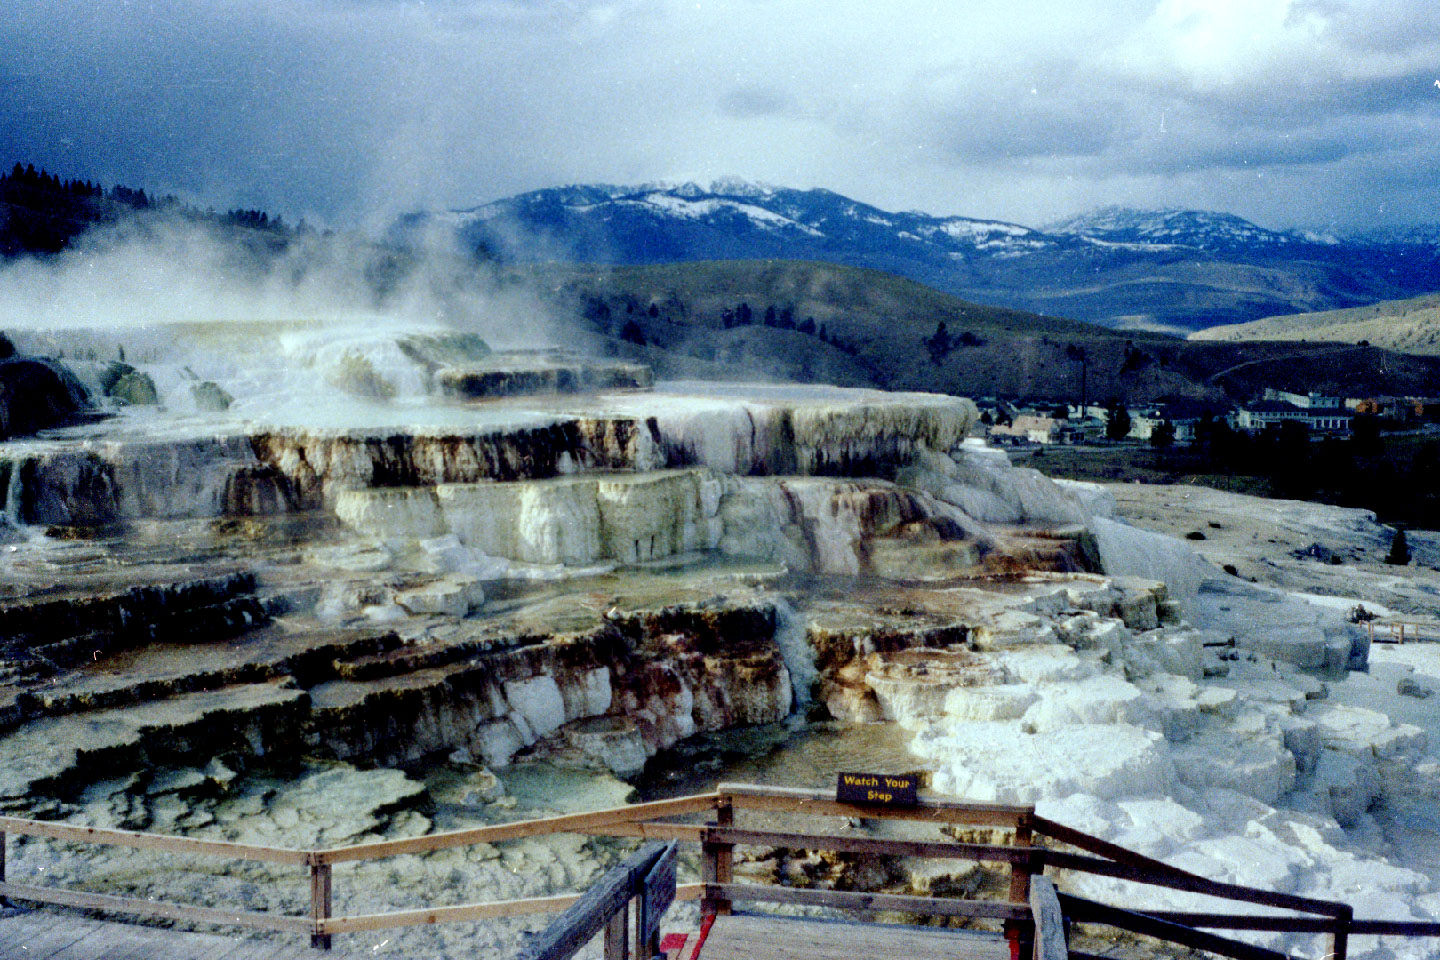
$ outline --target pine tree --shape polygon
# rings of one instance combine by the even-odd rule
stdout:
[[[1403,528],[1397,527],[1385,562],[1392,565],[1408,565],[1411,560],[1411,555]]]
[[[647,344],[647,340],[642,329],[634,319],[631,319],[626,322],[621,331],[620,336],[622,340],[636,345],[643,346]]]
[[[1176,431],[1173,424],[1170,420],[1166,419],[1153,428],[1150,438],[1151,445],[1160,449],[1165,449],[1170,447],[1174,444]]]
[[[1132,418],[1124,406],[1117,401],[1113,403],[1107,412],[1106,437],[1110,440],[1121,440],[1129,435],[1132,425]]]
[[[954,348],[954,343],[950,336],[945,321],[940,321],[933,336],[922,341],[929,353],[931,363],[937,365],[941,363]]]

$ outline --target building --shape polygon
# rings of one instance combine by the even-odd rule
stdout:
[[[1076,443],[1084,441],[1084,430],[1081,425],[1051,417],[1035,415],[1019,415],[1009,425],[997,425],[991,429],[990,436],[998,442],[1019,442],[1026,441],[1039,444]]]
[[[991,436],[1010,437],[1034,443],[1045,444],[1058,442],[1059,422],[1055,418],[1033,415],[1018,415],[1007,425],[998,425],[991,429]]]
[[[1287,422],[1298,422],[1314,432],[1349,433],[1355,413],[1339,405],[1339,398],[1322,398],[1336,400],[1333,406],[1302,406],[1282,400],[1265,399],[1240,408],[1238,419],[1239,428],[1248,431],[1257,431]]]
[[[1342,398],[1322,395],[1317,393],[1298,394],[1266,387],[1262,400],[1273,401],[1288,404],[1296,408],[1307,410],[1316,409],[1331,411],[1345,406]]]
[[[1422,397],[1376,396],[1365,398],[1349,398],[1344,401],[1344,405],[1358,415],[1370,415],[1403,423],[1440,418],[1440,402],[1433,398]]]

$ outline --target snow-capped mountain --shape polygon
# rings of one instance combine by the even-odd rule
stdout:
[[[802,190],[728,178],[705,184],[574,185],[528,192],[468,209],[408,215],[393,225],[391,240],[406,244],[440,226],[481,258],[510,262],[561,261],[636,264],[725,259],[807,259],[885,270],[981,302],[1111,324],[1197,328],[1284,313],[1334,308],[1440,290],[1440,247],[1433,243],[1410,246],[1405,257],[1395,257],[1393,247],[1293,231],[1267,229],[1228,213],[1108,207],[1038,229],[1002,221],[884,210],[825,189]]]
[[[1251,250],[1311,244],[1333,244],[1339,242],[1334,238],[1312,233],[1269,230],[1232,214],[1220,212],[1172,209],[1147,210],[1110,206],[1075,216],[1049,225],[1046,229],[1052,234],[1080,237],[1101,243],[1127,245],[1139,248],[1165,247],[1170,249],[1185,248],[1213,251]]]
[[[466,210],[414,215],[400,222],[401,235],[435,220],[453,225],[472,248],[507,259],[575,259],[633,263],[723,257],[838,258],[895,257],[947,263],[981,257],[1018,255],[1074,242],[1015,224],[961,217],[937,217],[917,212],[891,213],[823,189],[798,190],[730,178],[704,185],[693,183],[654,183],[635,186],[579,185],[533,191]]]
[[[1371,244],[1393,246],[1403,246],[1440,247],[1440,223],[1423,223],[1403,226],[1373,229],[1360,235],[1357,239]]]

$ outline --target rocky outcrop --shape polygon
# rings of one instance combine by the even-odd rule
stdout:
[[[255,330],[192,331],[196,356],[177,359],[163,342],[88,350],[87,377],[151,375],[165,407],[123,411],[90,435],[0,444],[0,505],[10,522],[48,527],[12,532],[0,568],[0,808],[75,820],[298,845],[507,819],[505,791],[531,777],[548,813],[598,783],[608,803],[621,802],[626,778],[689,737],[791,718],[890,723],[909,732],[933,788],[974,799],[1037,802],[1046,814],[1211,876],[1338,898],[1364,884],[1386,916],[1436,912],[1427,876],[1375,856],[1388,816],[1426,823],[1440,794],[1419,681],[1362,689],[1344,671],[1365,662],[1355,630],[1335,624],[1355,603],[1321,604],[1221,575],[1180,543],[1115,521],[1109,494],[1086,484],[1057,484],[965,439],[975,408],[961,398],[775,385],[656,384],[623,366],[502,365],[474,341],[315,323],[255,347],[286,362],[238,376],[203,350],[240,345]],[[557,854],[513,844],[358,867],[345,885],[371,909],[398,909],[417,874],[432,893],[484,874],[476,899],[577,889],[605,848],[577,841]],[[268,877],[246,872],[236,901],[298,910]],[[519,927],[485,946],[447,941],[424,955],[510,956]],[[328,380],[347,372],[366,400],[335,400]],[[142,897],[165,893],[142,870],[120,879]],[[726,739],[789,737],[780,725]],[[624,390],[579,396],[589,378]],[[504,399],[476,396],[533,389],[547,395]],[[909,865],[893,863],[880,881],[897,884]],[[65,876],[65,856],[38,863]],[[795,857],[784,875],[812,875]],[[441,405],[436,388],[466,395]]]
[[[900,578],[941,579],[979,570],[986,557],[996,549],[996,539],[924,495],[880,480],[732,477],[701,469],[584,476],[538,481],[342,491],[334,504],[339,519],[359,532],[392,543],[453,536],[460,545],[485,556],[524,563],[587,566],[606,561],[633,564],[698,551],[776,561],[795,571],[834,574],[875,574]]]
[[[192,384],[190,389],[193,401],[197,410],[204,413],[218,413],[228,410],[234,399],[230,394],[213,381],[207,380]]]
[[[128,520],[263,516],[319,507],[319,499],[311,497],[276,468],[255,458],[250,441],[242,437],[210,437],[190,440],[24,444],[0,447],[0,509],[16,523],[92,527]]]
[[[91,407],[88,392],[76,377],[59,362],[42,358],[7,355],[0,359],[0,440],[31,435],[41,430],[72,423]]]
[[[484,363],[449,367],[437,371],[435,380],[441,394],[448,397],[471,400],[483,400],[507,397],[608,392],[616,390],[643,390],[653,387],[654,377],[650,368],[640,364],[546,357],[533,358],[513,355],[499,355]]]
[[[645,423],[626,418],[545,418],[537,425],[535,417],[522,415],[520,424],[462,433],[424,430],[364,431],[324,431],[289,429],[257,433],[250,439],[256,458],[288,478],[304,501],[320,505],[332,491],[369,487],[413,487],[439,484],[550,478],[579,470],[652,469],[657,463],[651,431]]]
[[[0,660],[23,674],[48,675],[61,669],[147,644],[183,641],[198,633],[213,641],[241,634],[269,620],[266,604],[255,596],[255,578],[251,574],[241,572],[135,587],[110,593],[50,596],[0,603]]]
[[[745,605],[703,608],[679,607],[621,615],[588,631],[535,643],[496,647],[482,656],[364,679],[338,680],[311,689],[314,709],[310,749],[342,759],[359,757],[393,763],[458,749],[493,766],[507,766],[514,754],[555,736],[576,738],[593,760],[626,774],[636,774],[650,756],[692,734],[779,720],[788,714],[792,702],[789,676],[773,642],[774,609]]]
[[[651,419],[666,466],[704,465],[722,473],[740,475],[806,475],[890,477],[923,450],[946,451],[963,440],[978,417],[970,400],[929,394],[890,394],[877,391],[794,386],[726,385],[685,382],[664,385],[656,394],[618,402],[615,408]]]

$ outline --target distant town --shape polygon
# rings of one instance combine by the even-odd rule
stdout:
[[[1351,434],[1362,423],[1376,429],[1406,429],[1440,421],[1440,398],[1412,396],[1339,397],[1266,388],[1261,397],[1244,405],[1226,407],[1215,403],[1179,398],[1167,402],[1130,406],[1115,402],[1103,405],[1039,399],[1011,402],[988,397],[977,400],[986,437],[997,446],[1016,446],[1118,442],[1145,442],[1158,447],[1188,445],[1204,439],[1206,432],[1221,424],[1231,430],[1255,434],[1270,430],[1302,430],[1317,437]]]

